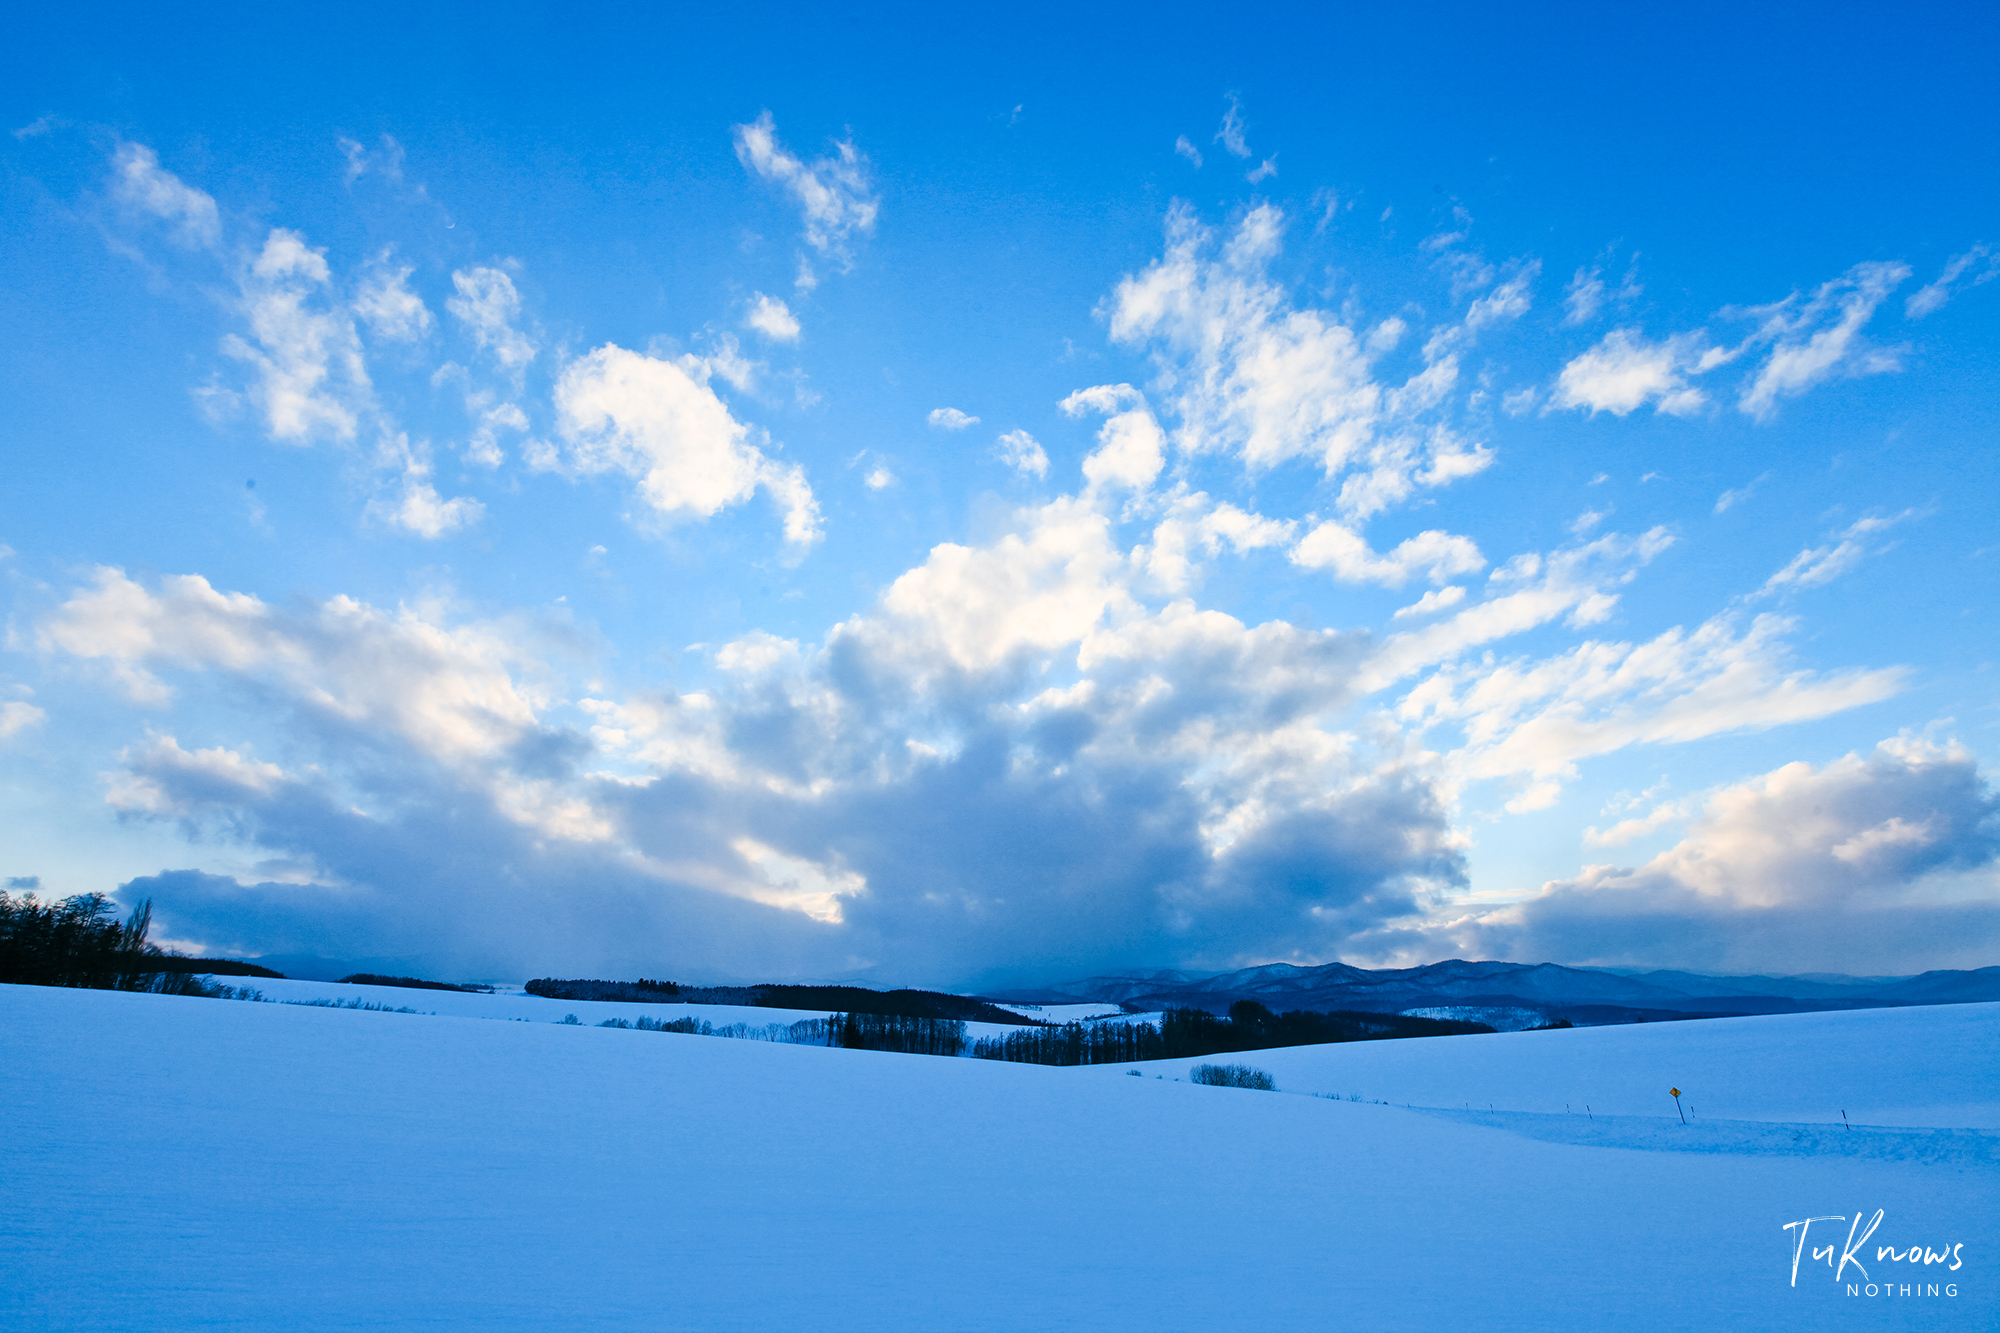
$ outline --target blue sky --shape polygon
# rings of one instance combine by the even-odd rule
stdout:
[[[861,17],[469,8],[350,11],[337,24],[254,9],[170,23],[144,11],[30,16],[7,57],[0,155],[7,637],[0,655],[0,873],[45,891],[153,896],[166,935],[190,948],[511,977],[557,972],[993,985],[1130,967],[1477,957],[1712,970],[1903,972],[1997,961],[1994,448],[2000,299],[1992,26],[1958,10],[1682,11],[1664,18],[1318,9],[1011,10],[1004,18],[881,9]]]

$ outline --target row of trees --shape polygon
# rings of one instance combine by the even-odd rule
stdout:
[[[1328,1012],[1294,1011],[1280,1015],[1255,1002],[1242,1000],[1231,1006],[1229,1017],[1223,1018],[1195,1008],[1166,1009],[1158,1024],[1105,1021],[1081,1022],[1023,1030],[974,1042],[974,1057],[1051,1065],[1088,1065],[1202,1057],[1220,1053],[1347,1041],[1492,1032],[1493,1028],[1475,1023],[1345,1011]]]
[[[957,1057],[966,1050],[966,1033],[964,1021],[849,1012],[784,1024],[755,1025],[740,1023],[718,1026],[693,1016],[667,1020],[611,1018],[596,1026],[823,1046]]]
[[[112,903],[102,894],[81,895],[46,903],[31,892],[17,898],[0,889],[0,982],[36,985],[202,995],[212,993],[201,977],[176,966],[189,960],[174,958],[148,941],[152,902],[143,900],[121,924]]]

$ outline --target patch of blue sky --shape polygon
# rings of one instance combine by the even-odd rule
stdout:
[[[530,925],[460,961],[484,975],[565,965],[949,982],[1128,966],[1402,960],[1560,946],[1561,961],[1880,972],[1989,960],[2000,929],[1983,774],[1993,762],[1995,252],[1991,247],[1991,22],[1821,22],[1691,11],[1665,19],[1464,14],[1419,34],[1393,13],[1267,14],[1222,32],[1199,10],[836,23],[802,9],[761,38],[722,16],[443,11],[305,29],[276,16],[38,15],[11,57],[0,158],[9,620],[0,758],[16,873],[73,892],[189,867],[162,919],[221,931],[241,885],[283,885],[284,938],[390,936],[400,957],[502,896]],[[1753,845],[1744,810],[1788,810],[1823,788],[1841,811],[1779,850]],[[457,879],[398,869],[398,848],[469,837]],[[1944,953],[1866,923],[1910,911],[1954,928]],[[913,819],[951,849],[894,845]],[[616,903],[617,939],[575,924]]]

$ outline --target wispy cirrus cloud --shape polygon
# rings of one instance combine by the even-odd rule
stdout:
[[[802,239],[822,257],[846,268],[852,265],[852,239],[873,232],[882,202],[871,177],[870,164],[851,139],[838,141],[829,155],[808,163],[786,149],[778,139],[774,118],[767,109],[753,122],[734,126],[733,135],[738,157],[748,171],[788,192],[800,208],[803,222]],[[800,287],[812,286],[809,270],[802,270]]]

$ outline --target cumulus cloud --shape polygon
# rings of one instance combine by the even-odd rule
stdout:
[[[456,294],[446,300],[447,310],[466,327],[480,348],[491,353],[502,369],[517,375],[532,361],[538,351],[533,339],[516,327],[521,307],[520,297],[510,275],[501,268],[482,266],[453,272],[452,281]]]
[[[1685,416],[1699,410],[1708,401],[1702,391],[1687,384],[1686,376],[1710,369],[1715,363],[1699,334],[1680,335],[1658,342],[1649,341],[1637,329],[1613,329],[1592,349],[1567,362],[1558,377],[1550,405],[1558,409],[1585,408],[1593,415],[1604,410],[1621,417],[1650,404],[1659,412]]]
[[[120,813],[190,817],[207,808],[227,808],[245,800],[266,796],[287,779],[281,768],[221,746],[190,753],[171,735],[154,735],[145,746],[129,748],[120,754],[121,769],[110,777],[106,801]]]
[[[1289,553],[1293,562],[1305,568],[1329,570],[1344,583],[1374,583],[1397,588],[1419,574],[1440,586],[1455,577],[1483,569],[1487,562],[1471,539],[1437,530],[1426,531],[1406,540],[1387,553],[1375,554],[1361,535],[1333,520],[1318,524]]]
[[[406,342],[414,341],[427,334],[433,322],[430,311],[407,283],[415,269],[413,265],[392,265],[389,250],[385,249],[371,261],[360,283],[353,302],[353,309],[377,336],[388,340]]]
[[[220,215],[214,198],[187,184],[160,165],[156,151],[142,144],[120,143],[113,157],[113,194],[119,201],[168,225],[175,240],[186,247],[215,248],[220,242]]]
[[[932,428],[954,431],[962,430],[979,422],[979,418],[950,407],[934,408],[927,416],[927,422]]]
[[[323,439],[347,441],[355,436],[359,416],[372,406],[371,386],[351,316],[330,296],[331,274],[322,250],[310,248],[299,233],[280,228],[271,230],[263,248],[241,276],[241,308],[249,327],[249,338],[230,333],[222,341],[224,353],[250,366],[259,376],[250,396],[261,410],[268,434],[280,442],[304,444]]]
[[[1098,447],[1084,459],[1083,472],[1093,491],[1112,487],[1141,492],[1150,487],[1164,466],[1166,437],[1140,393],[1128,384],[1094,386],[1071,394],[1058,405],[1065,414],[1075,417],[1088,412],[1102,413],[1108,418],[1097,434]]]
[[[1393,349],[1407,328],[1394,316],[1363,332],[1324,311],[1298,308],[1267,270],[1280,249],[1286,218],[1269,204],[1250,209],[1226,238],[1206,228],[1184,204],[1169,213],[1165,254],[1140,273],[1120,280],[1107,309],[1113,340],[1150,349],[1160,372],[1158,389],[1177,421],[1173,440],[1189,455],[1226,451],[1256,474],[1298,458],[1315,462],[1329,478],[1342,478],[1339,506],[1348,520],[1362,519],[1422,489],[1444,485],[1484,469],[1493,455],[1438,420],[1458,381],[1460,357],[1474,330],[1464,323],[1441,327],[1424,343],[1421,369],[1400,385],[1377,383],[1373,364]],[[1522,307],[1531,270],[1523,269],[1481,317],[1488,325]]]
[[[1153,529],[1149,541],[1134,548],[1131,555],[1132,568],[1143,572],[1155,588],[1174,595],[1186,591],[1198,581],[1203,556],[1212,558],[1226,548],[1238,554],[1289,544],[1297,524],[1290,520],[1274,520],[1180,486],[1167,502],[1167,512]]]
[[[802,210],[805,241],[821,254],[846,264],[850,256],[850,237],[872,233],[881,203],[870,178],[868,161],[849,139],[837,143],[832,154],[808,164],[788,151],[777,139],[774,118],[766,110],[755,122],[734,126],[736,153],[747,170],[789,192]]]
[[[1367,517],[1488,466],[1492,454],[1458,428],[1458,362],[1479,336],[1528,308],[1533,266],[1494,269],[1447,322],[1306,308],[1271,273],[1284,217],[1266,207],[1213,234],[1177,207],[1160,260],[1121,282],[1103,308],[1114,338],[1151,356],[1156,380],[1082,386],[1060,408],[1098,426],[1077,490],[993,518],[980,542],[943,542],[817,640],[755,631],[703,648],[701,688],[619,684],[601,661],[554,662],[531,619],[473,620],[441,598],[385,609],[346,596],[276,604],[190,576],[145,581],[104,569],[34,625],[35,645],[163,710],[194,679],[259,709],[258,749],[188,712],[125,748],[107,791],[123,818],[176,821],[268,865],[258,883],[181,870],[127,886],[155,897],[175,937],[237,952],[304,952],[494,977],[573,968],[599,974],[826,978],[988,985],[1148,963],[1203,967],[1364,954],[1385,940],[1505,926],[1465,916],[1466,867],[1457,807],[1482,782],[1512,795],[1515,810],[1549,804],[1588,757],[1813,718],[1893,694],[1901,673],[1808,670],[1788,658],[1792,621],[1736,608],[1692,629],[1621,639],[1611,629],[1628,586],[1673,540],[1667,531],[1601,534],[1602,512],[1565,547],[1489,561],[1472,539],[1433,528],[1378,553],[1363,536]],[[531,466],[624,477],[661,522],[706,520],[766,490],[783,512],[794,552],[819,536],[812,488],[718,396],[715,382],[748,383],[752,368],[725,334],[707,356],[646,355],[607,344],[564,365],[554,392],[552,441],[522,443]],[[1193,593],[1222,560],[1278,561],[1357,583],[1437,585],[1376,634],[1243,619],[1198,604]],[[1217,498],[1167,466],[1176,445],[1189,469],[1210,453],[1257,474],[1296,459],[1320,470],[1335,512],[1294,518]],[[423,445],[385,444],[378,521],[450,530]],[[1922,811],[1897,809],[1849,830],[1826,855],[1872,866],[1929,836]],[[525,399],[467,395],[482,430],[526,432]],[[1010,466],[1046,477],[1047,453],[1024,431],[997,443]],[[519,313],[493,283],[457,298]],[[1415,367],[1398,383],[1376,373],[1392,354]]]
[[[1046,477],[1049,463],[1045,450],[1028,431],[1018,429],[1001,434],[997,442],[997,451],[1002,461],[1024,475],[1031,475],[1039,479]]]
[[[2000,848],[2000,810],[1967,750],[1898,737],[1820,767],[1797,761],[1708,797],[1684,840],[1636,870],[1596,865],[1514,907],[1485,916],[1465,936],[1496,957],[1558,957],[1605,965],[1667,965],[1723,972],[1897,972],[1986,965],[2000,939],[2000,880],[1992,870]]]
[[[471,497],[442,498],[431,480],[432,467],[427,454],[412,450],[400,440],[398,450],[403,456],[401,477],[390,493],[371,502],[368,512],[376,519],[425,539],[435,540],[476,524],[484,513],[484,504]]]
[[[572,363],[562,372],[554,397],[560,432],[568,446],[567,467],[581,475],[617,472],[634,479],[643,501],[667,521],[703,520],[748,499],[761,486],[783,510],[787,541],[801,548],[817,541],[822,533],[818,505],[801,468],[768,459],[709,386],[710,366],[699,358],[660,359],[607,344]]]
[[[745,325],[771,341],[783,343],[797,341],[801,331],[800,322],[784,301],[759,292],[754,295],[744,319]]]
[[[477,424],[464,452],[465,461],[484,467],[497,468],[505,461],[505,455],[499,444],[501,432],[526,433],[530,427],[530,420],[517,404],[510,402],[494,402],[479,395],[468,399],[468,409],[477,413]]]
[[[321,739],[322,765],[288,773],[239,747],[154,736],[123,754],[108,797],[124,815],[202,824],[307,870],[302,882],[253,884],[179,871],[127,887],[154,896],[175,936],[238,952],[448,958],[456,969],[511,974],[554,964],[825,975],[893,960],[894,977],[923,979],[1104,966],[1131,953],[1228,960],[1269,951],[1330,951],[1356,925],[1399,915],[1464,875],[1442,808],[1421,778],[1367,761],[1313,725],[1342,695],[1353,642],[1278,624],[1254,628],[1182,603],[1134,618],[1101,515],[1068,501],[1047,506],[1029,532],[987,548],[943,548],[815,652],[762,634],[719,649],[720,691],[589,701],[589,741],[545,722],[557,699],[529,682],[535,665],[502,626],[444,624],[436,607],[384,613],[344,598],[284,611],[189,576],[144,586],[108,569],[42,625],[50,647],[145,674],[203,670],[288,699],[297,712],[296,749]],[[1063,649],[1092,673],[1087,683],[1053,689],[1019,668]],[[590,749],[646,765],[638,782],[579,770]]]

